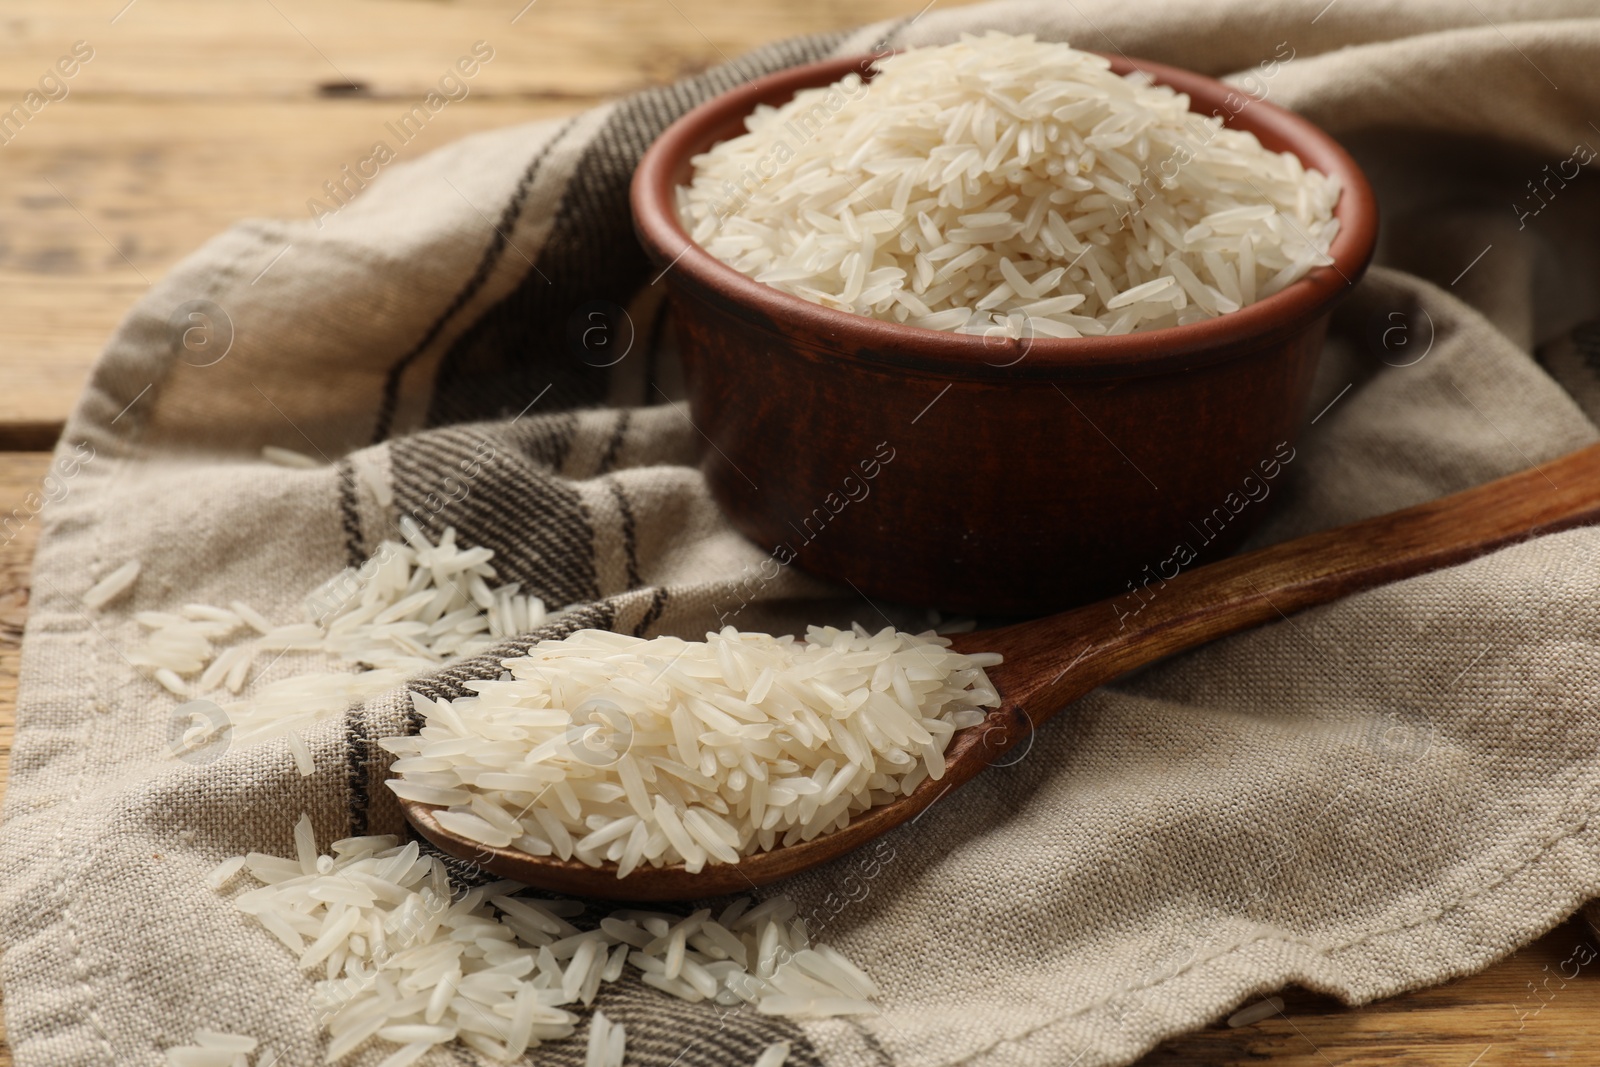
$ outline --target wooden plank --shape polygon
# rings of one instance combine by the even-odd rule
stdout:
[[[923,4],[901,0],[812,0],[804,5],[774,2],[729,4],[719,0],[472,0],[448,4],[395,0],[294,0],[228,5],[225,14],[213,0],[135,0],[113,24],[110,19],[127,0],[7,0],[7,36],[0,43],[0,100],[19,95],[77,40],[85,40],[95,55],[74,77],[69,89],[76,96],[128,94],[142,96],[313,96],[322,84],[347,85],[347,79],[378,95],[416,96],[424,92],[479,39],[494,49],[494,57],[473,80],[474,92],[584,100],[666,81],[781,38],[914,15]],[[940,0],[946,8],[962,0]]]
[[[469,100],[437,114],[412,141],[403,145],[384,128],[405,110],[395,102],[372,100],[230,101],[83,101],[4,147],[5,167],[0,170],[0,201],[11,215],[0,251],[0,269],[12,275],[74,283],[86,277],[117,279],[133,295],[214,234],[243,217],[267,215],[309,221],[308,198],[326,198],[323,183],[340,176],[341,167],[364,159],[379,138],[395,147],[397,166],[473,132],[566,115],[570,105],[518,100]]]
[[[57,276],[0,269],[0,323],[4,323],[0,353],[6,386],[0,393],[0,448],[32,450],[51,448],[106,338],[128,307],[147,286],[137,278],[125,278],[114,274]],[[0,172],[0,187],[15,177],[10,171]]]
[[[1139,1067],[1243,1067],[1267,1062],[1277,1067],[1366,1067],[1380,1064],[1384,1067],[1497,1067],[1535,1062],[1576,1067],[1595,1063],[1595,1033],[1600,1014],[1600,939],[1584,920],[1576,917],[1481,973],[1359,1008],[1347,1008],[1332,999],[1301,991],[1286,992],[1284,1011],[1252,1026],[1230,1029],[1223,1024],[1168,1041],[1139,1062]]]

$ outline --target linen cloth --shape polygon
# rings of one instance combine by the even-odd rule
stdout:
[[[702,75],[561,121],[499,130],[394,165],[331,219],[243,222],[196,252],[138,302],[109,342],[58,448],[68,493],[47,509],[24,645],[18,734],[0,834],[0,972],[9,1038],[19,1065],[156,1064],[200,1024],[259,1036],[262,1063],[321,1063],[310,985],[286,950],[201,881],[218,860],[252,849],[290,856],[294,818],[309,812],[320,837],[404,830],[376,739],[411,728],[403,694],[388,694],[310,732],[316,774],[302,779],[284,742],[234,747],[201,764],[168,757],[178,701],[123,658],[139,636],[132,612],[240,599],[291,622],[305,593],[394,534],[400,514],[494,549],[501,576],[572,612],[504,651],[580,624],[693,637],[711,627],[764,555],[722,520],[694,466],[702,442],[678,406],[660,292],[631,233],[625,194],[632,166],[654,135],[691,105],[750,77],[803,61],[1001,28],[1233,77],[1243,93],[1296,109],[1344,140],[1371,171],[1385,215],[1380,261],[1338,314],[1308,421],[1257,544],[1392,510],[1546,461],[1600,437],[1600,263],[1594,181],[1560,165],[1600,139],[1600,23],[1589,0],[1073,2],[934,8],[891,24],[776,44]],[[1011,766],[993,769],[875,847],[784,885],[823,937],[868,968],[885,991],[880,1017],[798,1023],[676,1001],[629,980],[604,990],[598,1004],[628,1028],[630,1063],[748,1064],[769,1040],[793,1041],[791,1063],[834,1067],[1129,1063],[1158,1042],[1292,982],[1358,1003],[1481,969],[1600,895],[1600,657],[1596,657],[1599,531],[1534,538],[1464,566],[1381,588],[1176,658],[1091,694],[1054,721]],[[860,599],[788,569],[733,619],[744,630],[883,619]],[[133,592],[98,613],[78,601],[93,582],[130,558],[144,565]],[[492,655],[442,671],[415,686],[437,696],[499,669]],[[538,1047],[531,1063],[580,1063],[581,1039]],[[266,444],[313,455],[315,470],[263,463]],[[606,305],[616,336],[585,347],[591,309]],[[354,454],[387,479],[390,506],[355,473]],[[325,665],[298,653],[273,664],[268,679]],[[431,1053],[426,1064],[478,1062],[459,1046]],[[370,1066],[392,1049],[374,1042],[347,1061]],[[886,609],[900,625],[921,624],[915,607]]]

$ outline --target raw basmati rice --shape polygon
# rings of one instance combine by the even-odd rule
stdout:
[[[265,461],[282,466],[299,469],[315,469],[327,465],[322,461],[297,451],[276,446],[267,445],[262,448],[261,455]]]
[[[303,737],[296,731],[291,729],[285,732],[286,741],[299,773],[303,777],[311,777],[315,772],[315,764],[313,756]]]
[[[568,1007],[593,1004],[602,985],[618,981],[630,964],[647,985],[679,998],[803,1017],[872,1014],[878,989],[862,970],[828,945],[813,943],[793,901],[778,895],[755,905],[738,899],[717,914],[705,908],[686,916],[647,909],[618,909],[587,930],[574,925],[586,910],[577,901],[521,896],[526,886],[505,880],[455,893],[442,862],[393,836],[352,837],[333,842],[328,855],[318,855],[309,818],[302,816],[295,828],[295,859],[253,853],[222,863],[206,881],[220,891],[241,867],[260,884],[233,897],[233,904],[293,953],[301,969],[318,977],[313,994],[328,1041],[327,1062],[336,1062],[374,1040],[399,1045],[383,1064],[404,1067],[437,1045],[456,1040],[496,1061],[518,1060],[528,1048],[573,1036],[578,1018]],[[621,1064],[625,1039],[622,1028],[596,1011],[588,1035],[590,1064]],[[184,1060],[180,1067],[212,1067],[211,1061]]]
[[[576,859],[594,867],[613,864],[620,879],[640,865],[683,864],[690,872],[841,829],[859,813],[910,793],[922,780],[943,777],[945,749],[956,730],[979,724],[1000,698],[983,670],[1000,656],[956,654],[945,637],[883,630],[875,634],[856,628],[811,627],[804,641],[725,629],[697,643],[669,636],[645,639],[589,629],[538,644],[524,657],[505,660],[502,678],[463,683],[477,695],[439,702],[413,692],[411,701],[427,723],[417,735],[382,739],[379,744],[397,756],[388,785],[401,798],[442,807],[434,814],[444,828],[487,846]]]
[[[1243,1008],[1228,1017],[1225,1024],[1231,1028],[1240,1028],[1253,1025],[1282,1011],[1285,1002],[1281,997],[1273,996]]]
[[[600,1011],[596,1009],[591,1019],[585,1063],[585,1067],[623,1067],[625,1044],[625,1031],[621,1024],[613,1023]]]
[[[168,1067],[250,1067],[250,1057],[256,1050],[258,1043],[254,1037],[200,1028],[194,1032],[194,1045],[178,1046],[167,1049],[165,1054]]]
[[[306,596],[302,621],[278,625],[238,599],[224,608],[195,602],[178,612],[139,611],[133,618],[148,632],[143,642],[127,654],[131,663],[151,671],[151,678],[179,697],[211,696],[226,715],[202,721],[185,734],[179,755],[198,750],[227,730],[233,743],[250,743],[283,736],[300,773],[310,775],[315,768],[299,732],[427,671],[483,651],[503,638],[541,626],[548,616],[542,599],[520,592],[520,582],[490,587],[495,575],[490,548],[458,546],[454,528],[447,528],[434,545],[407,516],[399,521],[404,541],[385,541],[365,564],[334,576]],[[236,700],[254,672],[290,652],[317,653],[346,667],[343,671],[312,670],[256,687],[246,697]]]
[[[1067,45],[992,32],[944,46],[912,49],[878,61],[870,84],[853,72],[833,86],[803,91],[782,107],[761,106],[745,120],[747,132],[695,157],[691,183],[677,190],[679,215],[694,239],[719,260],[773,287],[829,307],[925,328],[1008,337],[1079,337],[1188,324],[1231,311],[1280,290],[1330,259],[1339,184],[1288,154],[1270,152],[1251,134],[1189,110],[1189,98],[1136,73],[1116,76],[1105,59]]]
[[[791,1050],[790,1042],[780,1041],[769,1045],[763,1050],[754,1063],[752,1067],[783,1067]]]
[[[95,610],[108,604],[132,588],[138,577],[141,569],[141,562],[137,560],[129,560],[119,566],[89,588],[81,597],[81,601],[88,609]]]

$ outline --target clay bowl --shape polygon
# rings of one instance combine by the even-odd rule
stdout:
[[[851,70],[867,71],[871,56],[831,60],[778,73],[712,99],[671,125],[644,154],[630,189],[637,234],[670,287],[693,421],[707,441],[702,470],[729,520],[783,563],[852,585],[869,596],[966,612],[1031,615],[1142,587],[1155,574],[1218,558],[1235,549],[1260,518],[1301,426],[1331,308],[1363,274],[1374,249],[1378,216],[1371,188],[1354,161],[1333,139],[1306,120],[1262,100],[1237,108],[1240,96],[1221,82],[1173,67],[1108,56],[1118,74],[1136,67],[1189,96],[1193,111],[1212,114],[1342,181],[1333,264],[1240,311],[1201,323],[1116,337],[1009,340],[928,330],[832,310],[761,284],[716,260],[691,240],[677,219],[673,189],[689,180],[691,157],[743,131],[743,119],[759,103],[782,105],[799,89],[832,83]]]

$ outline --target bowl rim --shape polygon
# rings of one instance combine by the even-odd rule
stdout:
[[[1333,265],[1315,268],[1285,289],[1234,312],[1191,324],[1113,336],[1074,338],[1002,338],[929,329],[828,308],[759,282],[719,260],[693,240],[678,220],[674,191],[690,168],[690,158],[733,133],[758,103],[783,103],[801,89],[829,85],[853,70],[865,75],[884,52],[840,57],[790,68],[748,82],[703,102],[672,123],[643,153],[629,189],[636,234],[660,270],[653,282],[675,273],[673,284],[720,296],[722,305],[759,324],[788,324],[787,332],[824,340],[831,354],[846,354],[869,361],[978,377],[1033,376],[1061,372],[1138,373],[1218,362],[1256,350],[1308,327],[1361,278],[1376,246],[1378,208],[1370,185],[1354,158],[1330,135],[1306,119],[1263,98],[1250,97],[1234,112],[1223,102],[1240,91],[1206,75],[1134,57],[1101,54],[1119,75],[1138,70],[1190,97],[1191,109],[1220,102],[1208,114],[1220,114],[1229,127],[1251,131],[1273,150],[1292,150],[1304,165],[1338,177],[1342,189],[1334,213],[1341,227],[1330,247]]]

